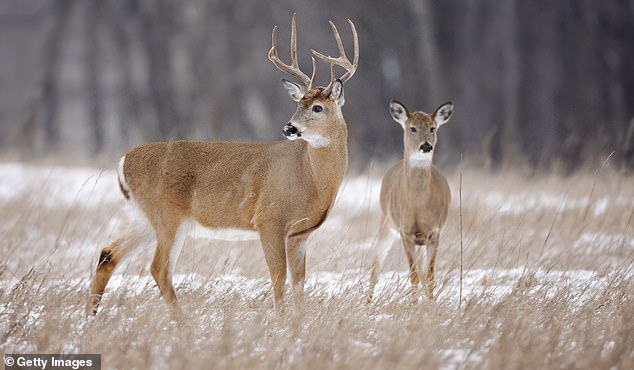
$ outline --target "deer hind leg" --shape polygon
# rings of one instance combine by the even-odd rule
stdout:
[[[176,304],[177,300],[174,288],[172,282],[172,274],[186,235],[187,224],[184,223],[179,226],[169,227],[164,227],[160,229],[156,228],[157,245],[150,270],[152,275],[158,286],[162,296],[167,303]]]
[[[90,296],[87,308],[87,313],[96,314],[103,294],[108,283],[117,265],[125,253],[125,249],[120,240],[112,243],[107,247],[103,248],[100,253],[99,259],[93,279],[90,286]]]
[[[287,261],[291,275],[293,292],[293,298],[296,306],[300,307],[304,305],[304,288],[306,268],[306,241],[309,235],[302,235],[300,236],[288,238],[286,251],[287,257]]]
[[[377,284],[381,268],[390,250],[397,239],[396,234],[388,228],[384,221],[379,232],[379,236],[374,249],[375,253],[370,272],[369,288],[368,293],[367,301],[368,305],[372,301],[376,284]]]
[[[269,270],[274,292],[274,307],[277,312],[282,312],[282,307],[284,299],[284,291],[286,279],[286,233],[280,228],[260,229],[260,238],[266,262]]]
[[[128,254],[139,246],[143,242],[144,234],[138,231],[128,231],[126,236],[115,241],[101,250],[99,258],[90,288],[90,294],[87,309],[87,313],[96,314],[104,292],[107,285],[115,269],[124,258]]]

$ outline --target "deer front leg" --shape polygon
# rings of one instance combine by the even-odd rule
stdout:
[[[274,308],[278,313],[282,312],[282,307],[284,299],[284,291],[286,279],[286,233],[280,228],[269,228],[260,230],[260,238],[266,262],[269,270],[274,292]]]
[[[295,304],[298,308],[304,306],[304,289],[306,266],[306,241],[309,235],[302,235],[300,236],[288,238],[286,251],[289,267],[291,273],[293,292],[293,296]]]
[[[417,287],[419,283],[420,279],[419,278],[418,267],[419,260],[418,253],[416,253],[416,247],[413,238],[408,236],[407,234],[401,234],[401,238],[406,257],[408,262],[409,270],[409,279],[412,287]]]
[[[426,253],[427,257],[426,287],[427,297],[431,300],[433,300],[433,292],[435,284],[435,263],[437,254],[438,246],[438,237],[432,239],[431,243],[427,245]]]

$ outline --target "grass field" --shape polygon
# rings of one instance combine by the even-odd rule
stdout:
[[[453,195],[448,223],[441,238],[435,302],[427,301],[421,292],[410,292],[403,251],[397,246],[390,252],[372,303],[365,305],[371,258],[379,224],[378,193],[381,178],[373,174],[348,177],[341,189],[332,216],[308,241],[306,304],[302,309],[289,305],[283,315],[274,313],[268,274],[259,242],[223,242],[189,237],[176,267],[175,286],[185,317],[175,317],[161,298],[148,270],[154,246],[148,245],[115,275],[106,291],[100,311],[94,318],[85,316],[88,283],[100,248],[114,239],[117,226],[124,222],[125,201],[117,189],[115,172],[86,168],[36,167],[4,163],[0,171],[0,353],[101,353],[103,369],[256,368],[428,368],[432,369],[479,368],[495,369],[534,368],[634,369],[634,181],[607,168],[563,178],[555,176],[524,177],[511,174],[491,175],[467,168],[462,181],[462,217],[463,273],[460,277],[459,173],[448,173]],[[462,303],[458,303],[462,283]]]

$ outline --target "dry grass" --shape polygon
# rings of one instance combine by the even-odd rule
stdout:
[[[273,312],[267,272],[259,245],[251,242],[229,243],[189,238],[178,264],[176,290],[186,317],[175,317],[161,300],[148,270],[152,246],[148,246],[116,276],[106,291],[101,312],[92,319],[84,316],[88,282],[98,248],[107,244],[121,219],[121,203],[110,171],[97,178],[98,171],[21,170],[4,166],[0,175],[0,352],[52,352],[102,353],[103,368],[444,368],[621,368],[634,368],[634,271],[634,180],[606,170],[563,178],[552,176],[528,179],[512,174],[489,176],[466,170],[463,181],[464,301],[458,310],[459,252],[460,235],[457,204],[458,173],[449,177],[455,199],[441,243],[438,271],[438,299],[433,303],[410,293],[405,276],[406,263],[400,247],[391,251],[373,303],[365,305],[371,247],[377,231],[379,217],[375,193],[377,180],[369,174],[348,181],[329,221],[309,239],[307,300],[304,309],[289,307],[281,317]]]

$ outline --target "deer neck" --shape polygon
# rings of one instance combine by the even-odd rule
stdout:
[[[337,130],[329,137],[330,143],[325,146],[312,146],[308,143],[306,146],[305,158],[309,165],[312,177],[321,195],[334,198],[343,179],[347,170],[348,162],[347,131],[346,123],[342,118]]]
[[[432,164],[431,159],[422,163],[413,161],[411,159],[407,154],[404,157],[403,164],[402,183],[407,188],[426,189],[430,186],[432,174]]]

